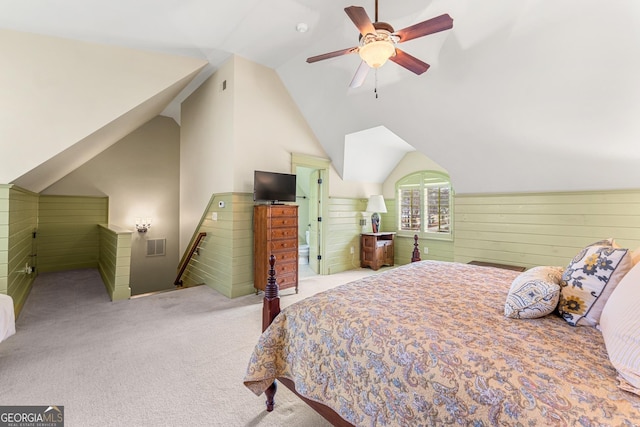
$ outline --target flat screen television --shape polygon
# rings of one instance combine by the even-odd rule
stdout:
[[[254,190],[253,197],[255,202],[269,202],[273,204],[285,202],[296,202],[296,175],[290,174],[261,171],[254,171]]]

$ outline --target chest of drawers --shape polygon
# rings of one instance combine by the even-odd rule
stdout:
[[[275,269],[277,282],[280,290],[294,287],[298,292],[298,205],[255,205],[254,210],[253,226],[254,238],[254,286],[257,291],[265,289],[267,283],[269,266],[269,258],[272,254],[276,257]]]

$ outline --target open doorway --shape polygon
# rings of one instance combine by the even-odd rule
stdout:
[[[299,214],[298,218],[299,258],[299,277],[303,277],[318,274],[326,274],[323,261],[324,253],[324,237],[323,218],[325,212],[327,193],[327,181],[329,161],[325,159],[319,159],[314,157],[299,155],[293,155],[292,160],[292,171],[297,177],[297,192],[296,196]]]
[[[318,269],[317,250],[312,251],[311,246],[312,240],[312,228],[314,237],[316,237],[317,231],[317,214],[311,212],[317,209],[313,209],[317,204],[317,196],[314,191],[313,176],[317,174],[317,170],[312,168],[298,166],[295,171],[297,184],[296,199],[296,203],[298,206],[298,230],[299,252],[299,266],[298,273],[300,278],[306,277],[318,274]],[[313,258],[312,252],[316,252],[316,259]],[[317,242],[314,242],[314,248],[317,248]],[[315,222],[313,217],[316,216]]]

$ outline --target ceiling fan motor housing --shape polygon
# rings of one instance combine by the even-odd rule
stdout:
[[[384,22],[377,22],[373,23],[373,25],[376,30],[384,30],[390,32],[388,33],[392,33],[394,32],[394,28],[388,23]]]
[[[393,27],[388,23],[384,22],[374,22],[376,23],[372,23],[373,27],[375,28],[377,32],[381,30],[387,32],[392,35],[393,35],[394,31],[395,31]],[[362,42],[363,35],[359,33],[359,42]],[[398,40],[394,40],[395,43]]]

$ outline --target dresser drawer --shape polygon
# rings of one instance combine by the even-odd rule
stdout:
[[[296,274],[287,274],[280,276],[276,275],[276,282],[278,285],[279,289],[283,289],[290,288],[296,286],[297,286],[297,278]]]
[[[294,262],[288,262],[286,263],[279,263],[281,264],[276,263],[275,268],[276,274],[276,278],[281,277],[279,276],[284,276],[291,273],[295,274],[297,270],[297,264]]]
[[[295,239],[291,239],[273,240],[271,243],[271,249],[273,252],[282,251],[290,251],[297,250],[297,238]]]
[[[297,206],[291,205],[283,205],[279,206],[271,206],[271,216],[273,222],[274,217],[292,217],[297,218]]]
[[[288,251],[274,252],[273,254],[276,260],[275,266],[277,267],[280,263],[292,262],[293,263],[297,262],[297,251],[289,250]]]
[[[297,217],[280,217],[276,218],[271,218],[271,227],[274,229],[285,227],[288,227],[297,228]]]
[[[271,239],[275,240],[280,239],[291,239],[296,240],[297,238],[298,232],[297,228],[274,228],[271,232]]]

